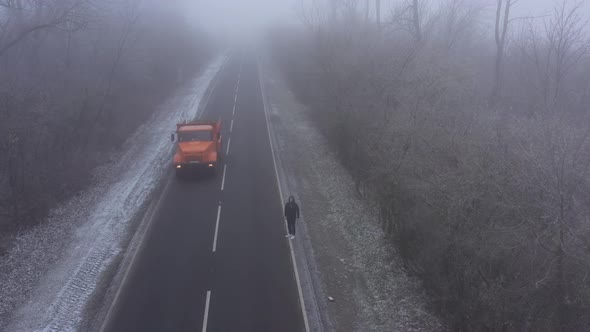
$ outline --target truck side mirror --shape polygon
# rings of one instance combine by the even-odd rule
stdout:
[[[171,135],[171,141],[174,142],[175,140],[175,136],[173,132]]]

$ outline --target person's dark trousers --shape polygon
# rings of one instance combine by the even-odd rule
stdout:
[[[292,218],[287,218],[288,231],[290,235],[295,235],[296,230],[295,225],[296,220],[295,218],[291,219]]]

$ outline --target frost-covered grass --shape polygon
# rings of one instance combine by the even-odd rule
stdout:
[[[17,237],[12,248],[0,260],[0,330],[19,331],[75,331],[80,324],[85,305],[95,290],[102,274],[113,260],[122,253],[130,222],[139,212],[168,169],[172,147],[168,138],[170,131],[179,120],[197,117],[198,106],[209,84],[222,65],[224,58],[219,57],[201,75],[186,85],[128,140],[111,162],[96,171],[93,181],[93,185],[52,212],[42,224]]]
[[[441,322],[432,312],[420,283],[405,273],[394,246],[387,240],[379,225],[379,219],[374,210],[356,195],[352,178],[341,164],[307,114],[303,106],[298,104],[281,77],[267,64],[264,71],[266,91],[270,106],[270,117],[278,145],[281,179],[300,202],[303,222],[298,227],[307,234],[299,236],[297,247],[302,247],[307,239],[311,242],[314,269],[319,272],[320,288],[316,292],[319,307],[327,310],[329,321],[324,323],[324,327],[338,331],[438,331],[443,329]],[[327,301],[328,296],[335,298],[335,302]]]

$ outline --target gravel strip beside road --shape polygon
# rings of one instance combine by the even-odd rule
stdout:
[[[302,266],[299,270],[311,271],[311,283],[317,280],[315,292],[320,319],[325,330],[344,331],[439,331],[444,329],[440,321],[432,312],[420,283],[406,274],[394,247],[380,229],[377,215],[356,195],[351,177],[330,149],[324,138],[314,126],[305,107],[298,103],[279,74],[269,61],[265,61],[262,70],[271,126],[274,133],[280,162],[281,184],[289,190],[284,195],[293,194],[299,202],[302,210],[302,221],[298,226],[299,234],[295,246],[297,255],[307,255],[310,266]],[[328,296],[334,297],[335,301],[330,303]]]

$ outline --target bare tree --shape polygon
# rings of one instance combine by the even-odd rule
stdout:
[[[391,17],[392,22],[400,26],[405,30],[409,32],[417,43],[421,43],[424,38],[425,31],[431,28],[435,21],[434,17],[429,16],[427,10],[429,5],[427,0],[405,0],[392,10]]]
[[[506,40],[510,22],[511,22],[510,15],[511,8],[520,0],[497,0],[495,21],[494,38],[496,46],[496,52],[494,68],[494,77],[493,86],[490,98],[491,103],[496,103],[498,100],[501,88],[502,80],[502,66],[506,44]]]
[[[569,330],[568,326],[571,322],[570,310],[576,299],[578,290],[571,287],[577,283],[571,277],[589,269],[590,265],[582,264],[581,269],[575,265],[588,261],[590,248],[588,240],[584,235],[589,233],[585,218],[590,212],[588,208],[589,198],[586,192],[588,188],[587,177],[590,171],[590,126],[573,129],[571,124],[557,123],[539,131],[546,139],[544,143],[536,142],[532,144],[545,144],[534,149],[526,148],[521,150],[524,157],[531,165],[535,165],[535,171],[522,175],[530,188],[541,195],[536,202],[523,206],[522,217],[529,224],[533,236],[540,250],[544,250],[552,263],[544,266],[542,277],[535,281],[535,287],[544,286],[555,290],[557,325],[558,330]],[[542,211],[542,216],[532,212],[533,210]]]
[[[87,4],[90,0],[82,0],[68,1],[65,3],[46,3],[33,1],[27,4],[23,1],[11,0],[4,0],[0,5],[6,12],[4,21],[0,23],[0,56],[6,53],[9,49],[18,44],[34,33],[43,30],[54,28],[59,28],[69,30],[73,30],[78,29],[84,26],[83,16],[80,15],[83,6]],[[34,13],[34,18],[31,23],[24,25],[22,23],[22,16],[31,11]],[[21,19],[13,20],[13,16],[20,17]],[[16,27],[11,27],[11,23],[15,23]],[[50,9],[46,7],[53,5]]]
[[[477,24],[482,12],[485,7],[484,3],[480,1],[466,0],[445,0],[440,7],[440,19],[442,38],[448,51],[452,49],[461,38],[477,30]]]
[[[370,0],[365,0],[365,24],[367,25],[369,24],[370,12]]]
[[[543,29],[539,30],[532,22],[528,22],[520,39],[518,47],[523,56],[532,67],[530,70],[525,71],[526,85],[530,87],[536,99],[541,100],[543,108],[546,112],[561,111],[557,108],[565,109],[572,96],[568,98],[563,94],[568,90],[572,91],[573,86],[569,85],[567,79],[573,72],[575,68],[579,68],[584,62],[590,60],[590,41],[585,31],[588,25],[588,19],[583,19],[580,14],[583,4],[581,0],[567,7],[567,1],[563,1],[555,6],[552,17],[545,20]]]
[[[549,45],[548,61],[552,57],[551,52],[553,53],[554,61],[554,86],[552,94],[553,98],[553,107],[555,108],[563,89],[563,82],[567,75],[579,64],[581,59],[589,54],[590,50],[590,41],[584,32],[588,24],[588,19],[582,19],[579,13],[583,5],[583,1],[576,2],[569,10],[565,0],[560,4],[562,5],[555,8],[555,14],[553,19],[546,28]]]
[[[413,28],[416,40],[419,42],[423,39],[422,33],[422,27],[420,11],[418,0],[412,0],[412,5],[411,5]]]
[[[318,0],[313,0],[309,3],[304,3],[304,1],[299,2],[299,5],[297,9],[297,15],[300,22],[307,28],[317,34],[319,29],[322,28],[322,25],[325,25],[328,20],[329,15],[326,12],[325,8],[322,7]]]
[[[156,110],[158,105],[174,91],[178,83],[188,80],[211,54],[211,45],[200,30],[192,28],[185,22],[178,6],[167,6],[165,11],[157,2],[140,0],[112,1],[76,0],[0,0],[0,122],[0,229],[11,231],[39,220],[56,203],[69,197],[84,186],[91,170],[101,162],[100,156],[119,144]],[[139,38],[149,34],[149,38]]]
[[[395,243],[407,268],[420,276],[449,315],[453,330],[475,331],[548,330],[586,330],[590,323],[590,288],[587,281],[590,274],[590,133],[588,108],[590,89],[590,59],[586,21],[578,16],[581,0],[570,6],[557,5],[552,20],[547,20],[544,31],[531,29],[523,45],[509,42],[514,21],[526,18],[510,16],[519,0],[496,0],[494,41],[472,38],[487,35],[479,21],[484,5],[470,0],[446,0],[437,11],[430,11],[423,1],[407,0],[393,12],[393,23],[402,28],[385,31],[387,43],[376,37],[371,41],[350,38],[346,29],[332,29],[322,43],[313,43],[315,35],[304,34],[293,43],[284,35],[279,36],[275,53],[300,100],[306,104],[354,179],[357,190],[379,213],[385,235]],[[492,99],[489,87],[477,84],[488,77],[480,70],[495,56],[496,88]],[[503,94],[503,107],[490,107]],[[510,45],[519,45],[524,51],[516,52]],[[441,55],[445,49],[455,53]]]
[[[320,28],[325,30],[329,26],[334,29],[334,25],[343,20],[348,21],[360,18],[359,4],[361,0],[331,0],[327,1],[321,0],[313,0],[308,3],[302,0],[299,4],[297,12],[299,20],[307,27],[315,31],[315,35]],[[367,22],[368,18],[367,16],[364,22]]]
[[[140,0],[127,0],[124,4],[124,10],[121,18],[122,22],[121,33],[118,39],[114,56],[108,73],[106,77],[106,88],[99,106],[98,110],[95,115],[95,120],[99,120],[105,109],[105,105],[106,101],[112,92],[114,79],[115,77],[116,71],[123,57],[128,50],[130,40],[129,40],[136,25],[139,19]]]
[[[381,27],[381,2],[380,0],[376,0],[375,7],[376,13],[376,18],[377,26],[380,31]]]

